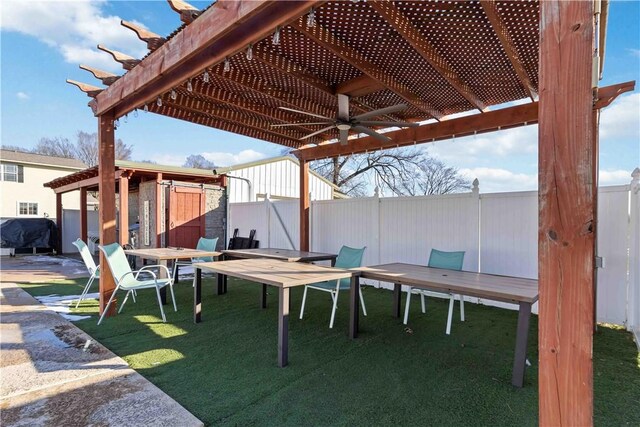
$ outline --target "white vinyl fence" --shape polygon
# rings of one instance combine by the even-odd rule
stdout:
[[[363,265],[399,262],[426,264],[431,248],[465,251],[464,270],[533,278],[537,278],[538,192],[481,194],[476,190],[470,193],[438,196],[373,198],[315,201],[311,203],[310,225],[311,251],[337,253],[341,246],[366,247]],[[638,190],[640,185],[638,176],[630,185],[603,187],[599,191],[598,230],[598,255],[604,259],[604,268],[598,269],[597,321],[625,325],[631,330],[640,331],[640,206]],[[298,200],[233,203],[229,206],[229,233],[238,228],[244,237],[254,228],[261,247],[298,248],[299,216]],[[480,301],[487,304],[509,306],[499,303]]]
[[[71,243],[80,237],[80,210],[63,209],[62,234],[62,252],[66,254],[69,253],[77,253],[77,248]],[[89,210],[87,212],[87,228],[89,240],[93,237],[98,237],[99,225],[99,211]],[[87,242],[91,249],[93,249],[93,245],[91,242]]]

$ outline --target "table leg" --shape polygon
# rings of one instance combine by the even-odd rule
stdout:
[[[355,275],[351,277],[350,296],[350,314],[349,335],[350,339],[354,339],[358,337],[359,321],[359,306],[360,308],[359,291],[360,287],[359,280],[359,276]]]
[[[224,283],[226,280],[226,275],[220,274],[218,272],[217,277],[217,284],[216,295],[220,295],[224,293]]]
[[[160,293],[162,304],[165,305],[167,304],[167,287],[165,286],[160,289]],[[167,278],[166,271],[165,269],[161,268],[159,268],[158,275],[158,279],[163,278],[161,279]],[[167,261],[165,260],[161,260],[157,262],[159,263],[157,264],[167,267]]]
[[[196,274],[194,278],[195,282],[194,291],[194,323],[201,323],[201,305],[202,295],[201,291],[202,285],[202,272],[200,268],[196,268],[194,273]]]
[[[175,269],[174,278],[174,284],[178,284],[179,282],[179,269],[176,264],[177,264],[178,260],[173,260],[172,269]]]
[[[393,299],[393,316],[397,318],[399,318],[401,313],[401,293],[402,285],[397,283],[394,284]]]
[[[526,363],[526,357],[531,309],[531,303],[521,302],[520,301],[519,308],[516,341],[514,363],[512,377],[512,385],[519,388],[523,386]]]
[[[261,296],[260,298],[261,308],[267,308],[267,286],[266,284],[262,284]]]
[[[223,293],[226,294],[227,292],[227,287],[228,277],[229,276],[225,275],[223,277]]]
[[[278,329],[278,367],[285,367],[288,363],[288,333],[289,311],[290,288],[279,288],[279,306]]]

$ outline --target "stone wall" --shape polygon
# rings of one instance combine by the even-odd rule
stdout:
[[[226,249],[225,235],[226,225],[226,197],[224,188],[216,186],[206,186],[205,189],[206,202],[205,209],[205,237],[210,238],[218,237],[218,241],[217,250]]]
[[[140,248],[155,248],[156,246],[156,194],[156,181],[148,181],[140,183],[138,194],[138,209],[140,220],[139,238],[137,245]],[[149,245],[145,245],[145,234],[147,225],[144,210],[144,206],[145,200],[149,202],[148,228],[149,236]]]

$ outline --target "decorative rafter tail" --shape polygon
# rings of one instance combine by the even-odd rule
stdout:
[[[138,38],[143,41],[147,43],[147,48],[151,51],[155,50],[161,46],[166,42],[165,38],[146,29],[140,26],[128,21],[121,20],[121,25],[135,32]]]
[[[118,51],[110,49],[104,46],[99,44],[98,49],[108,53],[113,57],[115,61],[121,63],[124,69],[128,71],[135,67],[142,60],[137,59]]]
[[[538,97],[537,89],[533,85],[523,64],[513,41],[507,27],[503,21],[497,6],[495,0],[481,0],[481,4],[486,15],[503,47],[507,57],[512,65],[522,85],[532,101],[536,101]]]
[[[176,12],[180,14],[180,18],[182,22],[188,25],[200,15],[201,11],[187,2],[180,0],[167,0],[171,8]]]
[[[392,2],[375,0],[369,3],[373,9],[407,41],[450,85],[454,89],[468,101],[473,106],[482,112],[488,109],[486,105],[473,90],[458,74],[446,60],[440,55],[432,44],[420,33],[406,16],[400,11],[396,7]]]
[[[91,85],[73,80],[67,78],[66,82],[79,88],[79,89],[90,97],[94,98],[100,93],[104,90],[104,89]]]
[[[85,65],[80,65],[79,68],[85,70],[89,72],[96,78],[100,80],[104,85],[109,86],[121,77],[117,75],[98,69]]]

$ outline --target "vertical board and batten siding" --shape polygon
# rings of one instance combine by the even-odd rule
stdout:
[[[527,192],[484,194],[471,193],[439,196],[378,198],[315,201],[310,204],[311,251],[336,253],[342,245],[357,247],[367,246],[362,265],[401,262],[426,265],[432,248],[450,251],[465,250],[464,270],[531,278],[538,277],[538,192]],[[632,307],[640,294],[640,282],[628,276],[628,267],[638,262],[638,255],[628,249],[639,247],[629,222],[630,202],[637,207],[639,195],[632,192],[628,186],[603,187],[599,190],[598,255],[604,258],[605,267],[598,270],[597,321],[640,327],[634,323],[640,316],[640,307]],[[245,237],[251,228],[256,230],[261,247],[291,248],[283,229],[283,223],[297,249],[298,243],[299,223],[298,200],[230,204],[230,232],[237,227]],[[480,301],[484,304],[512,308],[516,305],[489,301]],[[275,217],[274,208],[280,213],[282,224]],[[476,298],[467,298],[472,302],[478,302]],[[379,284],[374,281],[366,281],[370,284]],[[532,309],[537,313],[537,303]]]
[[[607,323],[623,324],[626,320],[624,308],[627,302],[627,272],[628,262],[640,262],[640,260],[628,260],[629,236],[629,185],[604,188],[600,188],[598,196],[598,221],[597,250],[596,254],[604,259],[604,268],[598,268],[597,283],[598,288],[596,302],[598,320]]]
[[[62,253],[77,253],[77,248],[71,244],[74,241],[80,237],[80,211],[75,209],[63,209],[62,234]],[[98,237],[99,224],[98,211],[92,210],[87,210],[87,233],[89,237],[93,236]]]
[[[299,198],[299,166],[295,161],[288,159],[283,159],[276,161],[247,167],[227,172],[229,176],[247,179],[251,182],[251,193],[249,189],[249,184],[245,181],[233,178],[229,179],[229,202],[234,203],[256,201],[256,194],[268,195],[272,198]],[[309,186],[312,200],[331,200],[333,196],[332,186],[315,175],[310,173]]]

